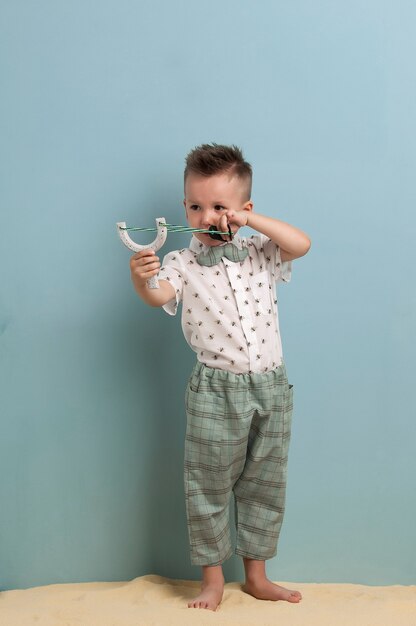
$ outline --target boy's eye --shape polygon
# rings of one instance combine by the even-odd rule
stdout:
[[[224,209],[226,208],[221,205],[215,205],[215,210],[226,210]]]
[[[199,209],[199,206],[197,205],[192,205],[191,204],[190,209],[195,211]]]

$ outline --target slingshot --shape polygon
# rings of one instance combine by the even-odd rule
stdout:
[[[232,240],[233,234],[228,224],[228,232],[217,231],[215,226],[210,226],[209,229],[200,229],[166,223],[165,218],[160,217],[156,219],[156,228],[127,227],[125,222],[119,222],[116,224],[118,233],[121,240],[125,246],[134,252],[150,249],[157,251],[162,247],[166,240],[168,232],[177,233],[205,233],[209,234],[211,238],[226,241],[221,235],[228,235]],[[131,239],[126,231],[142,231],[157,232],[156,237],[152,243],[143,245],[138,244]],[[147,280],[148,287],[152,289],[159,289],[159,283],[156,276]]]

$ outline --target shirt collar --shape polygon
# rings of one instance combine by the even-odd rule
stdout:
[[[206,253],[209,249],[211,247],[206,245],[201,242],[193,235],[190,242],[189,249],[194,252],[197,253],[201,252]],[[220,245],[225,245],[226,243],[230,243],[234,244],[240,251],[243,247],[242,239],[237,233],[233,238],[231,242],[226,242]]]

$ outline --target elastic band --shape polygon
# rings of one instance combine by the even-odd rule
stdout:
[[[164,223],[160,226],[166,227],[168,232],[191,233],[195,232],[200,233],[209,233],[225,235],[230,235],[230,232],[217,231],[205,229],[201,229],[193,228],[185,226],[170,224],[164,224]],[[127,227],[120,227],[119,226],[120,230],[131,231],[138,231],[155,232],[159,229],[155,228]]]

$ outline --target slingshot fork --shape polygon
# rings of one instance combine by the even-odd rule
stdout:
[[[138,252],[143,250],[150,249],[154,250],[155,252],[163,246],[167,237],[167,227],[165,217],[156,218],[157,235],[152,243],[143,245],[138,244],[131,239],[127,232],[126,222],[117,222],[117,230],[121,240],[125,246],[134,252]],[[159,288],[159,282],[155,276],[147,280],[148,288],[155,289]]]

